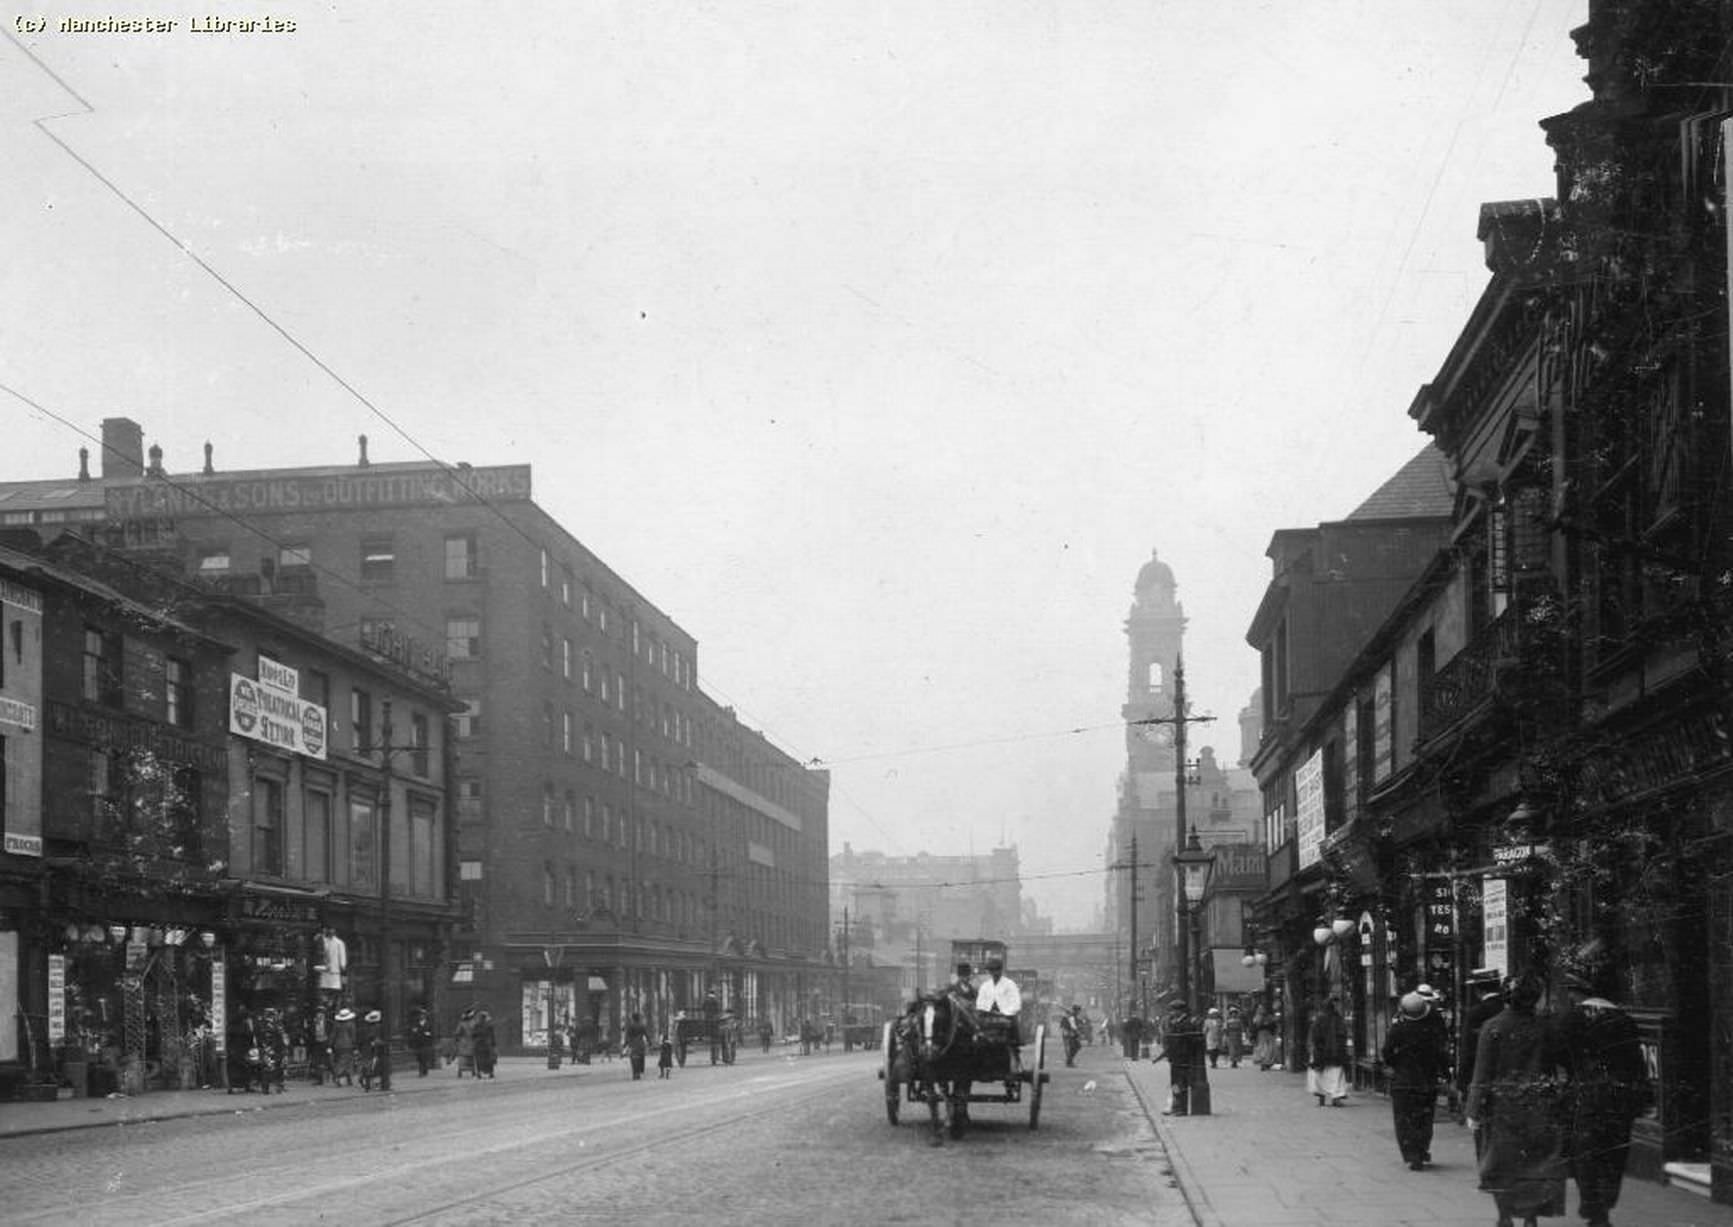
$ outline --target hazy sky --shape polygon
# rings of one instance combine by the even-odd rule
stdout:
[[[1242,638],[1267,580],[1270,533],[1344,516],[1423,444],[1405,409],[1443,358],[1487,278],[1474,232],[1479,202],[1551,194],[1551,159],[1536,122],[1587,98],[1568,30],[1586,19],[1586,0],[1149,0],[1127,3],[560,0],[491,6],[421,3],[60,7],[45,15],[179,17],[173,34],[21,33],[10,10],[0,51],[0,383],[93,434],[104,416],[134,416],[174,472],[196,468],[209,438],[220,469],[349,462],[366,432],[374,459],[533,463],[537,501],[700,641],[700,683],[792,753],[833,765],[833,846],[955,853],[1017,843],[1035,896],[1065,924],[1089,922],[1123,758],[1124,622],[1136,573],[1153,547],[1173,566],[1190,620],[1187,673],[1196,707],[1222,721],[1201,740],[1233,760],[1258,664]],[[74,473],[81,435],[0,390],[0,480]],[[294,31],[193,33],[192,17],[272,13]]]

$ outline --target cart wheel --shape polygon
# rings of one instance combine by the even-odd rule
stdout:
[[[1045,1071],[1045,1049],[1046,1025],[1037,1026],[1035,1038],[1035,1065],[1030,1078],[1030,1104],[1029,1127],[1032,1131],[1038,1128],[1043,1086],[1048,1076]]]
[[[679,1040],[676,1047],[676,1057],[679,1067],[684,1068],[687,1057],[687,1045],[685,1037],[682,1036]]]
[[[883,1025],[882,1036],[883,1061],[880,1076],[885,1085],[885,1108],[889,1123],[894,1126],[899,1123],[900,1106],[903,1093],[901,1084],[897,1078],[894,1059],[893,1024],[887,1023]]]

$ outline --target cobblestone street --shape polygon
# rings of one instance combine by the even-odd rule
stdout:
[[[512,1064],[498,1082],[402,1079],[390,1098],[299,1085],[269,1105],[248,1098],[223,1113],[14,1136],[0,1141],[0,1185],[9,1223],[154,1224],[183,1223],[461,1223],[578,1221],[817,1223],[917,1222],[964,1197],[985,1222],[1062,1224],[1185,1224],[1192,1220],[1169,1180],[1158,1141],[1114,1055],[1086,1049],[1077,1069],[1054,1069],[1037,1132],[1029,1131],[1027,1106],[981,1104],[968,1137],[930,1148],[923,1123],[905,1110],[900,1127],[887,1124],[876,1054],[747,1057],[731,1069],[692,1064],[666,1081],[632,1082],[622,1062],[547,1073],[527,1061]]]

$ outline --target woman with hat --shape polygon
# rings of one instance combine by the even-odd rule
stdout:
[[[457,1077],[461,1080],[466,1070],[473,1074],[477,1073],[475,1061],[475,1032],[477,1008],[471,1004],[462,1011],[455,1032],[455,1056],[457,1068]]]
[[[1398,1017],[1390,1029],[1380,1059],[1392,1071],[1390,1090],[1396,1140],[1402,1157],[1412,1171],[1422,1171],[1431,1160],[1430,1149],[1433,1136],[1437,1085],[1449,1075],[1448,1049],[1442,1032],[1431,1022],[1437,1016],[1431,1004],[1418,990],[1405,995],[1400,999]]]
[[[1219,1058],[1223,1047],[1224,1035],[1224,1021],[1219,1008],[1209,1007],[1203,1023],[1203,1041],[1210,1068],[1219,1068]]]
[[[1515,1216],[1522,1216],[1524,1227],[1536,1227],[1538,1217],[1564,1215],[1566,1166],[1559,1120],[1559,1076],[1568,1065],[1552,1029],[1534,1012],[1544,987],[1538,975],[1527,971],[1508,982],[1503,1010],[1481,1029],[1466,1111],[1468,1127],[1485,1135],[1477,1138],[1479,1188],[1495,1197],[1499,1227],[1512,1227]]]
[[[1312,1019],[1308,1034],[1308,1091],[1317,1098],[1318,1106],[1341,1106],[1347,1098],[1346,1068],[1349,1058],[1347,1028],[1334,997],[1324,997]]]
[[[477,1077],[494,1078],[497,1052],[494,1024],[490,1014],[484,1007],[477,1011],[474,1024],[474,1062]]]
[[[337,1010],[334,1016],[331,1031],[331,1045],[333,1057],[333,1070],[332,1085],[354,1086],[356,1034],[356,1016],[353,1010],[346,1005]]]
[[[375,1080],[381,1081],[381,1090],[386,1089],[384,1064],[388,1057],[388,1043],[383,1034],[381,1010],[374,1009],[367,1012],[361,1021],[362,1025],[359,1032],[359,1045],[361,1053],[361,1083],[364,1091],[370,1091]]]

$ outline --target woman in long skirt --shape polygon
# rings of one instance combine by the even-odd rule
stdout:
[[[1312,1020],[1308,1040],[1308,1091],[1317,1098],[1318,1106],[1341,1106],[1348,1096],[1346,1069],[1349,1058],[1346,1026],[1334,999],[1326,997],[1321,1003]]]

